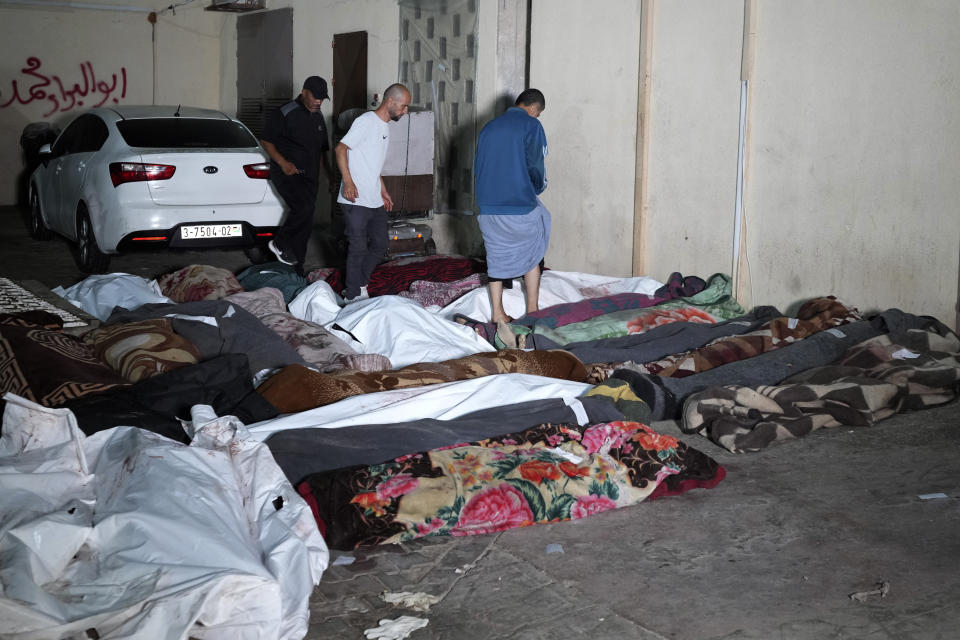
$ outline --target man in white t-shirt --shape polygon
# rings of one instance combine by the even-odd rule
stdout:
[[[387,224],[386,211],[392,210],[393,202],[383,182],[381,175],[389,141],[388,122],[398,120],[407,113],[411,98],[409,90],[403,84],[394,84],[386,89],[382,102],[376,110],[366,112],[355,120],[347,133],[336,146],[335,153],[342,180],[338,201],[344,214],[346,235],[348,240],[344,297],[348,302],[368,297],[367,286],[372,272],[384,255],[387,245]]]

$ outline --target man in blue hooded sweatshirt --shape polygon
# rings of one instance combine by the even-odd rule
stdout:
[[[538,119],[545,107],[543,92],[533,88],[524,90],[517,98],[515,105],[485,126],[480,133],[475,160],[476,195],[479,211],[478,222],[485,244],[493,322],[510,322],[503,309],[502,296],[505,281],[510,286],[514,278],[523,276],[527,313],[537,311],[541,270],[549,240],[551,220],[549,213],[537,196],[543,192],[547,185],[544,161],[547,151],[546,135]]]

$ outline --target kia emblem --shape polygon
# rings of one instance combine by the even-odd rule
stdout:
[[[215,166],[210,165],[212,166],[207,166],[203,168],[204,173],[209,174],[214,174],[218,172],[218,168]]]

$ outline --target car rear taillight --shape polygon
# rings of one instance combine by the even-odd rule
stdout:
[[[254,179],[268,179],[269,177],[270,163],[266,162],[264,163],[260,163],[244,165],[243,168],[247,176]]]
[[[124,162],[122,163],[110,163],[109,170],[113,185],[116,187],[123,183],[132,182],[156,180],[165,180],[169,179],[174,175],[176,167],[172,165],[155,164],[135,163]]]

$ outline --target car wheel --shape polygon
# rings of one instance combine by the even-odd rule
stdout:
[[[109,265],[110,257],[101,252],[97,244],[88,213],[85,206],[81,204],[78,210],[77,219],[77,245],[75,251],[75,261],[79,269],[85,273],[104,273]]]
[[[242,250],[252,265],[258,265],[273,261],[276,259],[273,253],[265,246],[261,245],[256,245],[258,246],[247,247]]]
[[[32,238],[38,240],[49,240],[52,236],[51,232],[44,223],[39,201],[39,197],[36,191],[32,191],[30,198],[30,206],[29,231]]]

